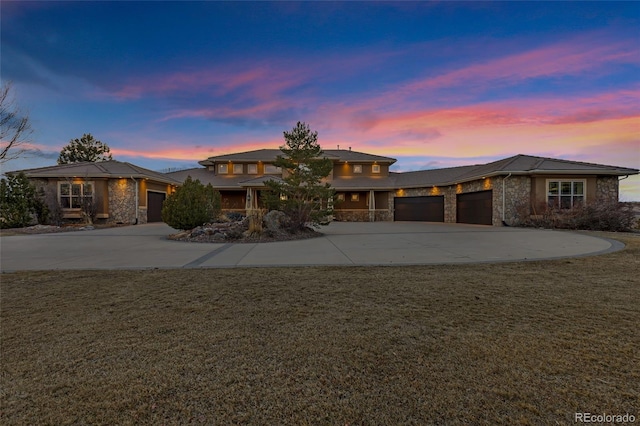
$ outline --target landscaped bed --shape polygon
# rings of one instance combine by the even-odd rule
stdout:
[[[626,242],[628,248],[608,255],[549,261],[472,265],[405,267],[340,267],[112,271],[29,272],[1,275],[1,424],[231,424],[574,424],[575,412],[640,415],[640,280],[640,237],[636,235],[597,234]]]

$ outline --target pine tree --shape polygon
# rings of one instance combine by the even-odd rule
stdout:
[[[23,173],[15,175],[9,175],[7,178],[0,181],[0,228],[17,228],[27,226],[33,221],[34,215],[40,221],[46,221],[48,210],[46,206],[38,194],[35,187]]]
[[[272,191],[267,191],[264,197],[266,206],[270,209],[283,211],[289,218],[293,231],[298,231],[310,225],[316,227],[327,223],[327,218],[333,213],[328,201],[333,197],[334,192],[329,183],[323,183],[323,179],[331,173],[333,166],[332,160],[323,157],[323,152],[317,140],[318,133],[314,131],[304,122],[298,122],[292,130],[284,133],[285,144],[279,148],[285,154],[277,158],[273,165],[282,168],[285,172],[282,180],[270,180],[264,183]]]
[[[112,156],[110,153],[110,149],[107,145],[96,139],[90,134],[85,134],[79,139],[72,139],[61,151],[57,163],[60,164],[67,164],[83,162],[95,162],[112,160]]]

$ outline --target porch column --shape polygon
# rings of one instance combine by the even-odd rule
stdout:
[[[245,209],[248,211],[252,209],[252,190],[251,188],[247,188],[246,198],[245,203]]]
[[[375,221],[375,208],[376,210],[375,203],[375,194],[374,190],[370,190],[369,193],[369,219],[370,223]]]

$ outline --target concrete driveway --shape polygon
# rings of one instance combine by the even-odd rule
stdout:
[[[408,222],[346,223],[335,222],[321,230],[325,236],[307,240],[254,244],[213,244],[189,243],[167,240],[166,235],[177,232],[164,224],[150,224],[97,230],[35,235],[6,236],[0,238],[0,269],[4,272],[23,270],[187,268],[204,268],[258,266],[333,265],[398,265],[494,262],[544,259],[600,254],[621,249],[624,245],[616,241],[571,232],[455,224]]]

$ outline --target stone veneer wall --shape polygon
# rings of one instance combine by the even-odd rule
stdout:
[[[507,178],[501,176],[492,179],[494,182],[494,192],[493,196],[494,204],[493,208],[494,212],[494,217],[493,219],[494,225],[501,225],[503,215],[502,188],[503,182],[505,185],[505,222],[509,225],[513,226],[519,224],[522,219],[527,219],[531,213],[531,190],[532,184],[530,176],[511,176]]]
[[[116,223],[122,223],[131,224],[135,223],[136,215],[135,197],[136,187],[135,183],[129,179],[111,179],[108,183],[109,205],[109,222]]]
[[[148,223],[148,219],[147,208],[146,206],[142,207],[138,207],[138,224],[144,224]]]
[[[601,176],[596,178],[596,202],[606,204],[613,203],[617,203],[619,200],[619,181],[617,176]]]

